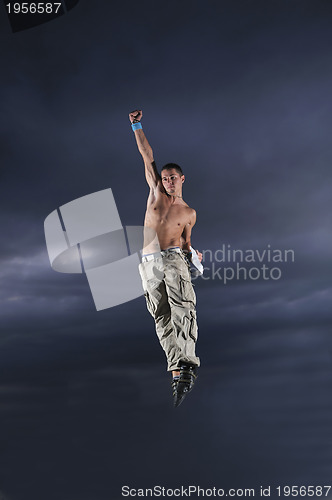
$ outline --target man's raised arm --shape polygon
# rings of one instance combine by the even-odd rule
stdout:
[[[153,152],[151,147],[144,133],[140,122],[142,117],[142,110],[135,110],[129,114],[129,118],[132,124],[132,126],[135,136],[138,148],[143,158],[145,167],[145,174],[147,182],[151,189],[155,189],[159,183],[161,185],[161,179],[156,167],[153,156]]]

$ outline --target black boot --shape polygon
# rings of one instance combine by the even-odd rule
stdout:
[[[172,380],[172,385],[173,399],[174,407],[176,407],[180,404],[178,401],[178,395],[177,390],[179,378],[179,376],[174,376]]]
[[[196,367],[187,363],[182,363],[180,366],[180,375],[176,387],[176,397],[174,397],[174,406],[176,407],[180,405],[185,397],[193,388],[195,381],[197,377],[196,372]]]

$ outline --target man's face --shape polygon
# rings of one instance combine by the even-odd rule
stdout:
[[[171,169],[166,169],[161,172],[162,183],[165,189],[168,194],[175,194],[179,195],[182,191],[182,185],[185,178],[183,174],[182,176],[173,168]]]

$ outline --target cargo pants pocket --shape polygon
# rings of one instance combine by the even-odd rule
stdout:
[[[185,302],[192,302],[195,306],[196,304],[196,297],[192,283],[187,279],[180,275],[180,288],[182,299]]]

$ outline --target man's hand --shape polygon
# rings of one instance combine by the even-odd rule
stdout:
[[[196,251],[199,261],[202,262],[203,254],[196,249]]]
[[[142,115],[142,110],[136,110],[130,113],[129,114],[129,118],[131,123],[136,123],[141,121]]]
[[[186,250],[182,248],[188,260],[191,262],[192,252],[190,250]],[[196,248],[195,251],[197,255],[199,262],[202,262],[203,254],[199,251]],[[181,239],[182,240],[183,240],[182,236]]]

